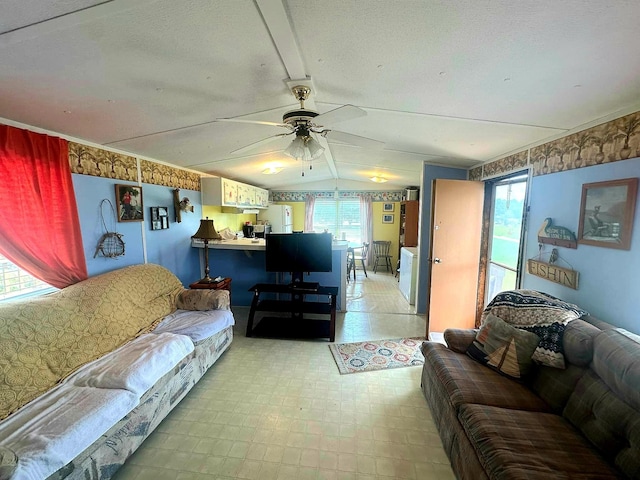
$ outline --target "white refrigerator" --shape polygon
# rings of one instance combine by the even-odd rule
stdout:
[[[415,305],[416,287],[416,283],[418,260],[418,251],[417,247],[401,247],[401,253],[399,281],[399,288],[403,296],[406,298],[410,305]]]
[[[292,233],[292,207],[289,205],[271,205],[265,210],[260,210],[258,214],[258,220],[267,221],[271,226],[271,233]]]

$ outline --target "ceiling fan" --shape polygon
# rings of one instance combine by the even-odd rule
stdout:
[[[309,161],[319,157],[325,149],[313,138],[312,134],[316,134],[333,140],[358,146],[372,148],[382,148],[385,143],[369,138],[334,130],[328,126],[336,123],[368,115],[363,109],[352,105],[346,105],[322,114],[305,108],[304,103],[309,97],[311,90],[308,86],[298,85],[291,88],[294,97],[300,102],[300,108],[286,112],[283,116],[281,123],[230,118],[221,118],[216,121],[247,123],[281,127],[286,128],[290,132],[273,135],[230,152],[234,154],[244,153],[283,137],[295,134],[295,138],[287,148],[284,153],[298,160]]]

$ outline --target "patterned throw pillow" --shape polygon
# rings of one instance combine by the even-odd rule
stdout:
[[[472,358],[483,364],[487,365],[505,375],[518,379],[528,374],[533,365],[532,356],[540,340],[538,336],[532,333],[513,327],[494,315],[489,314],[471,346],[467,350],[467,354]]]
[[[178,309],[197,311],[203,311],[215,309],[222,310],[230,310],[230,303],[229,292],[225,290],[187,289],[180,293],[177,299],[176,305]]]

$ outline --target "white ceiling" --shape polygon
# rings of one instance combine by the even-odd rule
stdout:
[[[361,181],[381,173],[395,186],[418,185],[422,162],[466,168],[534,144],[640,103],[640,0],[445,0],[156,0],[58,0],[3,0],[0,4],[0,117],[144,157],[269,188],[295,187],[307,184]],[[314,90],[306,106],[322,113],[346,104],[358,105],[368,116],[335,124],[335,129],[385,142],[384,150],[362,148],[332,141],[329,133],[326,154],[313,163],[313,170],[301,177],[301,166],[281,152],[291,140],[290,136],[241,156],[230,151],[284,131],[279,127],[214,121],[229,117],[280,122],[284,112],[298,106],[287,85],[305,78]],[[271,163],[286,167],[278,176],[259,173]]]

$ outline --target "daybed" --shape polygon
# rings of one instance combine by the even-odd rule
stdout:
[[[84,479],[109,478],[187,393],[231,344],[233,320],[227,290],[185,290],[177,277],[162,266],[147,264],[128,267],[94,277],[51,294],[26,301],[9,302],[0,306],[0,479],[80,478]]]
[[[487,324],[499,325],[489,314],[479,330],[447,330],[444,335],[447,345],[426,341],[422,346],[425,362],[422,375],[422,389],[430,407],[444,447],[458,479],[581,479],[640,478],[640,338],[589,316],[567,322],[560,337],[564,358],[564,368],[532,364],[529,373],[516,380],[506,375],[500,366],[488,367],[471,358],[474,348],[489,345]],[[510,332],[512,345],[520,348],[519,333]],[[519,352],[513,350],[515,362],[520,362]],[[505,350],[500,350],[501,362],[505,357]],[[506,329],[515,328],[508,323]]]

